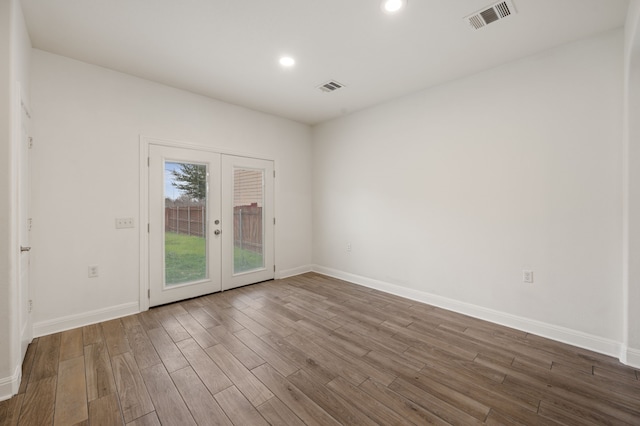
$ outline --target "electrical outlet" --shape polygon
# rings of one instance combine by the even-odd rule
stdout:
[[[352,246],[350,242],[348,244],[347,242],[346,248],[347,252],[351,252],[352,248]]]
[[[522,273],[522,281],[525,283],[533,283],[533,271],[531,270],[523,270]]]
[[[130,228],[134,228],[135,227],[134,218],[116,218],[116,229]]]
[[[98,277],[99,275],[99,269],[98,265],[89,265],[88,270],[88,277],[91,278]]]

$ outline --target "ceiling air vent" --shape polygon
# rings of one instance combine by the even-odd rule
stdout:
[[[344,87],[346,87],[344,85],[333,80],[331,80],[317,87],[322,91],[328,93],[335,91]]]
[[[501,1],[490,6],[480,11],[466,17],[463,19],[473,28],[477,30],[487,25],[512,15],[516,13],[516,10],[511,0]]]

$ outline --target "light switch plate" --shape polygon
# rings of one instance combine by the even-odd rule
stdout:
[[[134,228],[135,227],[134,218],[116,218],[116,229],[130,228]]]

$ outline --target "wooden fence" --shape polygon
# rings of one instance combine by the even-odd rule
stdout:
[[[263,235],[263,228],[262,207],[253,204],[248,206],[238,206],[234,207],[234,246],[243,249],[259,253],[262,253]]]
[[[262,252],[263,236],[263,230],[262,207],[253,204],[246,206],[238,206],[234,207],[233,229],[234,233],[234,245],[239,248],[260,253]],[[206,227],[206,210],[205,206],[176,206],[172,207],[165,207],[165,232],[172,232],[181,234],[201,237],[205,235]]]
[[[206,221],[204,220],[206,217],[206,206],[175,206],[173,207],[165,207],[165,232],[171,232],[188,235],[203,237],[205,234]]]

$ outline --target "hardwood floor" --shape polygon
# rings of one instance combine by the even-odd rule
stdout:
[[[0,403],[0,425],[293,425],[516,424],[531,425],[564,424],[573,425],[640,424],[640,372],[606,356],[316,274],[305,275],[255,285],[152,309],[148,312],[35,339],[29,347],[23,367],[23,381],[18,396]]]

